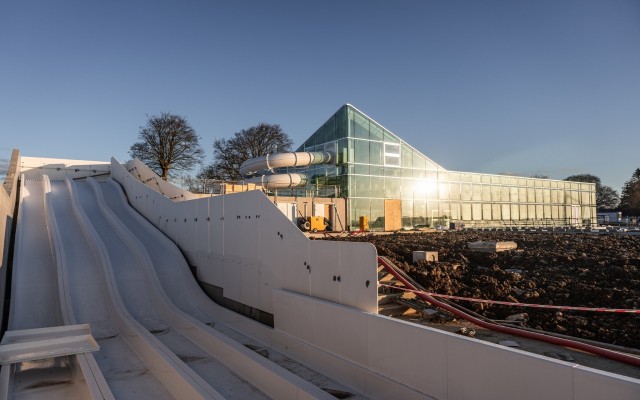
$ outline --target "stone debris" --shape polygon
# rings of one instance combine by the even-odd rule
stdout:
[[[436,317],[438,316],[439,312],[438,310],[426,308],[422,310],[421,314],[422,318],[426,321],[430,321]]]
[[[519,314],[514,314],[510,315],[505,318],[506,321],[519,322],[526,322],[528,319],[528,314],[526,313],[517,313]]]
[[[419,260],[425,260],[428,262],[438,262],[438,252],[434,251],[413,251],[413,261],[414,263],[418,261]]]
[[[474,329],[465,327],[460,327],[456,332],[456,333],[469,337],[474,338],[476,334],[476,332]]]
[[[512,241],[500,241],[496,242],[488,241],[476,241],[468,243],[468,249],[472,250],[484,252],[498,252],[510,250],[513,250],[517,248],[517,244]]]

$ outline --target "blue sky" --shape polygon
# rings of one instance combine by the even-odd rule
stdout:
[[[212,141],[261,122],[279,123],[298,145],[344,103],[353,104],[447,169],[488,173],[543,174],[560,179],[576,173],[592,173],[618,191],[640,165],[640,2],[619,0],[539,1],[211,1],[55,1],[7,0],[0,5],[0,158],[8,158],[12,147],[21,148],[23,155],[104,160],[114,156],[123,161],[148,115],[170,112],[184,115],[202,138],[202,145],[210,158]]]

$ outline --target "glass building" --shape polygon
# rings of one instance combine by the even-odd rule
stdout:
[[[449,222],[458,222],[467,226],[552,226],[579,225],[596,221],[595,185],[589,183],[454,171],[447,170],[351,105],[343,106],[306,140],[296,151],[328,151],[336,154],[336,164],[314,166],[307,168],[289,168],[288,172],[302,172],[308,176],[310,185],[305,190],[315,190],[317,196],[339,196],[347,199],[347,211],[350,229],[358,229],[362,217],[367,217],[370,229],[392,230],[406,228],[449,226]]]

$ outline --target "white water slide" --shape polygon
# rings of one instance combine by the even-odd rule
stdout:
[[[92,335],[101,348],[96,352],[17,364],[2,369],[0,398],[19,399],[193,399],[334,398],[319,387],[321,382],[342,389],[341,385],[324,378],[308,379],[314,373],[266,346],[230,329],[218,320],[222,309],[210,300],[198,286],[185,260],[176,245],[129,206],[120,186],[111,179],[100,183],[92,179],[76,181],[51,181],[45,176],[42,181],[23,181],[22,196],[18,226],[9,330],[40,328],[82,323],[90,325]],[[295,374],[269,359],[275,357],[299,374]],[[269,358],[251,349],[259,349],[270,354]]]
[[[268,189],[290,188],[305,185],[308,181],[307,174],[301,173],[271,174],[267,173],[271,171],[275,168],[292,167],[301,167],[313,165],[335,163],[335,155],[330,152],[288,152],[286,153],[280,153],[270,154],[253,158],[245,161],[241,166],[239,171],[241,175],[247,178],[245,182],[254,183],[259,183],[264,187]]]

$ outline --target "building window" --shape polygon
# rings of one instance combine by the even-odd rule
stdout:
[[[400,166],[400,145],[392,143],[384,143],[384,166]]]

